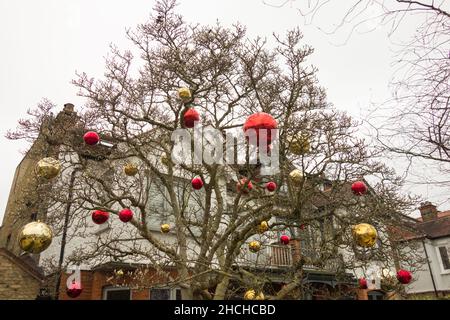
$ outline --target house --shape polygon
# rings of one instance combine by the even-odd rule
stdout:
[[[10,299],[27,300],[33,300],[38,297],[44,276],[42,272],[38,267],[35,261],[28,255],[17,256],[5,248],[0,248],[0,300]]]
[[[421,247],[418,253],[421,257],[423,261],[418,267],[413,276],[414,281],[406,287],[406,292],[410,295],[429,296],[440,297],[450,294],[450,212],[446,211],[440,212],[435,205],[429,202],[424,202],[419,209],[421,217],[417,219],[411,219],[410,223],[415,227],[415,232],[403,232],[399,240]]]

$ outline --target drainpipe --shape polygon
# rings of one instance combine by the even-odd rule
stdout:
[[[66,244],[67,232],[69,222],[71,207],[73,199],[73,190],[75,179],[76,174],[79,169],[74,169],[71,173],[68,196],[68,201],[65,212],[63,232],[61,242],[60,254],[58,268],[58,274],[55,286],[55,300],[58,300],[59,296],[59,289],[61,281],[62,273],[62,266],[64,259],[65,248]]]
[[[430,273],[431,278],[435,294],[437,298],[438,296],[438,294],[434,278],[430,263],[429,258],[425,244],[425,242],[422,238],[422,242],[425,254],[427,261],[428,266]]]

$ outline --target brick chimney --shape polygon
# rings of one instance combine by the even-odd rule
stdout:
[[[435,205],[434,205],[430,202],[426,201],[428,202],[421,203],[421,205],[419,208],[422,217],[422,221],[426,222],[437,218],[437,215],[438,211]]]

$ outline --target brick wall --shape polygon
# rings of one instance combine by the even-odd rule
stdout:
[[[13,262],[12,260],[5,256],[0,254],[0,300],[16,300],[14,299],[22,300],[34,300],[39,292],[40,284],[40,280],[37,279]]]

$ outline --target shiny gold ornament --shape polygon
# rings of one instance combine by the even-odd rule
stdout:
[[[179,88],[178,93],[179,98],[184,101],[189,101],[191,98],[192,97],[191,92],[189,88],[183,87],[184,88]]]
[[[303,172],[298,169],[294,169],[294,170],[290,172],[289,177],[292,182],[296,184],[300,184],[303,180]]]
[[[38,176],[43,178],[50,179],[54,178],[58,175],[61,170],[61,165],[59,161],[53,158],[49,157],[40,160],[37,164],[35,168],[35,171]]]
[[[123,270],[119,269],[120,270],[116,271],[116,276],[121,277],[125,274],[124,273]]]
[[[25,251],[31,253],[38,254],[42,252],[49,247],[52,241],[53,234],[51,229],[44,223],[38,221],[29,223],[22,228],[18,236],[20,248]]]
[[[170,225],[168,224],[162,224],[161,227],[161,232],[166,233],[168,233],[170,230]]]
[[[297,134],[289,139],[289,148],[290,152],[296,155],[301,155],[310,152],[311,148],[310,140],[309,139],[307,135],[303,134]]]
[[[251,289],[247,291],[246,291],[244,295],[244,300],[264,300],[265,298],[263,293],[261,292],[257,295],[255,291],[256,290]]]
[[[133,176],[137,174],[138,173],[138,169],[136,165],[132,163],[127,163],[124,167],[124,173],[129,176]]]
[[[269,227],[267,221],[263,221],[259,224],[258,228],[258,232],[260,233],[263,233],[269,230]]]
[[[160,160],[162,164],[168,167],[170,165],[171,161],[169,157],[168,158],[167,154],[163,153],[165,154],[161,155]]]
[[[360,246],[365,247],[373,247],[377,239],[377,232],[375,228],[371,225],[366,223],[362,223],[352,227],[352,231],[355,242]]]
[[[260,250],[261,246],[260,242],[258,241],[251,241],[249,244],[249,250],[253,252],[258,252]]]

